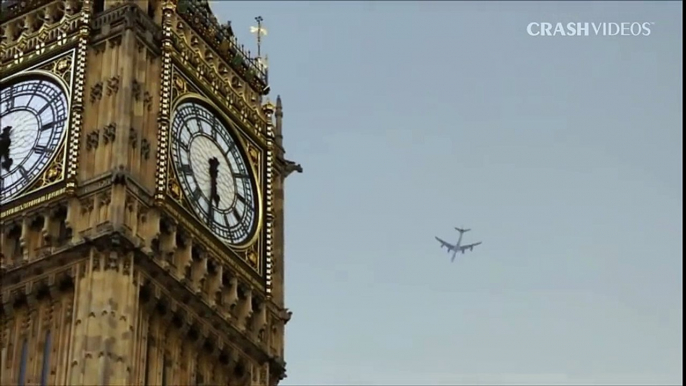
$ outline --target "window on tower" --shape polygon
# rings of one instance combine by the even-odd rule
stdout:
[[[61,246],[65,244],[71,237],[71,229],[68,228],[66,223],[67,215],[67,210],[65,207],[61,207],[55,214],[55,219],[58,223],[57,246]]]
[[[27,360],[28,358],[28,346],[27,348],[28,343],[26,337],[23,341],[21,355],[19,371],[18,384],[20,386],[24,386],[26,381]]]
[[[46,334],[46,337],[44,346],[43,359],[41,377],[41,386],[48,386],[49,370],[49,364],[51,345],[51,333],[49,329]]]
[[[93,8],[94,14],[98,14],[104,12],[105,0],[95,0],[93,3]]]
[[[170,365],[167,354],[165,351],[163,358],[162,380],[162,386],[166,386],[168,385],[167,380],[167,374],[169,370]]]
[[[198,386],[203,386],[204,384],[204,379],[201,373],[201,369],[199,368],[197,369],[196,370],[196,374],[195,385]]]
[[[21,243],[21,237],[22,231],[19,226],[16,225],[10,229],[7,236],[8,240],[7,244],[11,246],[11,251],[7,255],[11,256],[16,264],[20,263],[23,253],[23,249]]]
[[[18,5],[21,3],[21,0],[4,0],[0,2],[0,10],[4,11],[8,9],[13,6]]]
[[[147,338],[146,347],[146,356],[144,372],[144,386],[150,386],[149,380],[150,364],[152,357],[152,339],[149,335]]]
[[[155,16],[155,1],[153,0],[148,0],[147,13],[150,18],[154,20]]]

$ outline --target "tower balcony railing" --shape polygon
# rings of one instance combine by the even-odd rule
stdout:
[[[24,0],[0,0],[0,25],[23,14],[28,11],[40,8],[50,3],[55,2],[55,0],[34,0],[30,1]]]
[[[190,25],[207,39],[209,43],[231,67],[244,77],[250,83],[256,82],[262,88],[268,86],[268,72],[266,66],[261,63],[260,58],[256,57],[252,57],[250,51],[240,44],[234,34],[229,23],[224,25],[220,25],[209,9],[197,0],[179,0],[177,11],[184,19]],[[228,43],[228,48],[223,44]]]

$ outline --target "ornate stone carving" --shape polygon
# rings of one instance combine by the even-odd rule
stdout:
[[[113,185],[126,185],[127,183],[127,179],[131,176],[124,165],[120,165],[112,171],[111,181]]]
[[[124,259],[122,269],[122,273],[125,275],[129,275],[131,271],[131,258],[127,256]]]
[[[135,78],[132,82],[132,96],[136,102],[137,101],[140,100],[142,88],[141,90],[141,85]]]
[[[96,56],[102,53],[106,50],[106,42],[102,42],[95,45],[92,48]]]
[[[150,144],[148,140],[144,138],[141,141],[141,155],[144,160],[148,160],[150,155]]]
[[[144,105],[147,111],[151,111],[152,107],[152,103],[153,99],[151,94],[147,91],[145,91],[144,96]]]
[[[180,187],[178,183],[175,179],[171,178],[169,182],[169,192],[172,198],[173,198],[178,201],[180,201],[182,197],[182,192]]]
[[[134,211],[135,207],[136,201],[135,197],[131,196],[132,195],[128,195],[126,196],[125,205],[126,211],[130,213]]]
[[[107,80],[107,95],[110,96],[117,93],[119,89],[120,77],[121,76],[115,76]]]
[[[94,271],[98,271],[100,270],[101,256],[99,253],[93,253],[92,264],[92,270]]]
[[[86,214],[92,211],[94,207],[94,198],[93,196],[89,196],[82,199],[80,201],[81,215]]]
[[[105,268],[107,270],[113,270],[118,271],[119,252],[112,251],[107,254],[107,264]]]
[[[256,252],[252,250],[251,250],[247,252],[247,254],[246,258],[248,262],[253,268],[257,268],[259,263],[258,260],[258,256]]]
[[[139,223],[146,223],[149,209],[145,206],[139,205],[138,207],[138,211],[137,215]]]
[[[98,196],[99,203],[101,207],[108,207],[111,201],[111,195],[109,191],[105,191],[107,192],[101,192]]]
[[[99,130],[95,129],[88,134],[86,138],[86,150],[90,151],[91,150],[96,149],[99,145]]]
[[[102,98],[103,84],[102,82],[97,82],[96,84],[91,87],[90,94],[90,99],[91,103],[98,101]]]
[[[138,141],[138,134],[135,128],[131,127],[129,130],[129,144],[132,149],[136,149]]]
[[[45,70],[54,74],[63,80],[68,84],[72,83],[71,82],[72,65],[73,66],[71,55],[68,54],[61,57],[42,66],[41,69]]]
[[[122,37],[121,35],[117,35],[108,40],[108,44],[110,49],[112,49],[116,48],[120,46],[122,41]]]
[[[103,141],[105,145],[114,142],[114,141],[116,137],[116,130],[117,128],[115,123],[111,123],[104,127],[103,132]]]

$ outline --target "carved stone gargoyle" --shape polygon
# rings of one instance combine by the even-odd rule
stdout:
[[[295,171],[299,173],[303,172],[301,165],[289,160],[284,160],[285,162],[285,167],[284,169],[285,177],[288,177],[291,173]]]
[[[126,179],[130,177],[130,173],[125,169],[127,168],[123,165],[119,165],[118,167],[112,170],[112,175],[111,180],[114,185],[126,185],[127,181],[128,180]]]

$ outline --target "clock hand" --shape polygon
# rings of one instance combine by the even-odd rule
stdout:
[[[210,168],[210,181],[211,187],[210,198],[214,201],[215,205],[219,205],[220,198],[217,192],[217,180],[219,163],[218,159],[213,157],[209,160]]]
[[[2,129],[2,133],[0,135],[0,159],[5,159],[0,165],[3,168],[8,172],[14,160],[10,157],[10,148],[11,144],[10,131],[12,128],[11,126],[7,126]]]
[[[219,162],[216,157],[214,157],[209,159],[210,190],[209,217],[208,221],[211,221],[213,219],[214,205],[218,206],[220,198],[217,193],[217,181]]]

